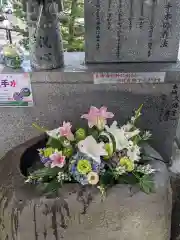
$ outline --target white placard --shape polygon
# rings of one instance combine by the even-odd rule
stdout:
[[[122,72],[118,73],[108,72],[97,72],[93,74],[94,85],[95,84],[108,84],[127,83],[163,83],[165,78],[165,72],[128,72],[130,73]]]
[[[30,75],[27,73],[24,73],[20,74],[0,74],[0,107],[26,107],[33,106],[33,101],[31,85],[30,79]]]

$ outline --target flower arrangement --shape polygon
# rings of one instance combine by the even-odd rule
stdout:
[[[20,68],[21,66],[22,61],[23,57],[23,54],[18,47],[19,46],[17,46],[13,44],[6,44],[3,48],[1,52],[1,54],[2,62],[7,66],[13,68]]]
[[[64,122],[59,128],[49,131],[44,130],[48,136],[48,141],[45,147],[37,150],[40,158],[41,165],[37,170],[30,172],[26,182],[38,184],[36,186],[41,186],[46,193],[57,192],[64,183],[75,182],[83,185],[92,185],[98,188],[103,195],[105,193],[107,188],[115,184],[120,183],[139,184],[140,187],[144,192],[149,193],[153,191],[153,183],[152,176],[155,171],[144,157],[143,152],[142,143],[150,138],[151,135],[148,131],[142,132],[135,126],[138,119],[141,115],[142,106],[136,111],[134,116],[128,121],[126,125],[121,126],[115,121],[110,125],[107,124],[107,120],[113,118],[115,114],[108,112],[106,107],[98,108],[91,106],[89,112],[81,116],[82,119],[86,119],[88,123],[88,128],[80,128],[73,132],[71,122]]]

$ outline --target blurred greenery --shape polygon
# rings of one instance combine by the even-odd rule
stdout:
[[[60,27],[62,35],[63,41],[64,51],[72,52],[75,51],[84,51],[84,0],[64,0],[63,5],[64,3],[64,11],[59,14],[60,23]],[[22,9],[22,0],[15,0],[13,6],[14,10],[13,14],[16,16],[19,21],[18,25],[14,26],[14,29],[21,32],[18,34],[21,35],[23,39],[19,42],[21,43],[27,51],[29,48],[29,38],[27,33],[28,31],[27,23],[26,14]]]

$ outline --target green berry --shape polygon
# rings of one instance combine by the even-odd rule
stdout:
[[[86,132],[83,128],[79,128],[75,133],[75,137],[78,142],[85,139],[86,137]]]
[[[69,146],[63,149],[63,155],[67,157],[68,158],[70,158],[73,154],[73,147],[71,146]]]

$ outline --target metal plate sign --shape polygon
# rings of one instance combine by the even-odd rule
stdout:
[[[137,72],[135,73],[131,72],[127,73],[123,72],[119,73],[103,72],[99,73],[97,72],[93,74],[94,85],[95,84],[108,84],[127,83],[163,83],[165,78],[165,72]]]
[[[0,74],[0,107],[28,107],[33,106],[33,101],[31,85],[30,79],[30,75],[26,73],[21,73],[23,74]]]

